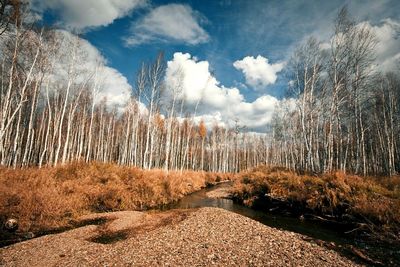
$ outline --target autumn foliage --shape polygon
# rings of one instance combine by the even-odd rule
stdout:
[[[137,168],[117,166],[113,164],[93,163],[88,164],[76,162],[65,166],[42,168],[32,168],[15,170],[6,168],[0,168],[0,221],[4,222],[6,218],[12,217],[18,219],[21,231],[36,231],[68,226],[70,222],[82,215],[94,212],[101,212],[123,210],[143,210],[176,201],[185,195],[221,180],[229,179],[229,175],[223,174],[188,171],[167,173],[162,170],[144,170]]]
[[[400,177],[381,178],[363,177],[336,172],[322,175],[301,174],[282,168],[273,168],[262,166],[239,174],[234,184],[233,197],[249,206],[260,204],[276,199],[291,206],[294,212],[300,214],[305,213],[333,218],[339,222],[350,222],[372,231],[385,231],[395,238],[400,231]]]

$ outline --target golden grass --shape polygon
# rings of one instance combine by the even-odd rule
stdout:
[[[113,164],[91,163],[89,164],[77,162],[55,168],[49,167],[40,169],[34,168],[15,170],[0,167],[0,224],[7,218],[12,217],[18,219],[20,231],[40,231],[60,227],[68,226],[70,222],[82,215],[93,212],[99,212],[125,210],[140,210],[154,207],[176,201],[185,195],[198,190],[209,184],[230,178],[227,174],[210,173],[189,171],[179,172],[171,171],[167,173],[162,170],[146,170],[130,167],[124,167]]]
[[[366,222],[376,228],[387,230],[393,233],[400,233],[400,177],[381,178],[375,177],[361,177],[354,175],[350,175],[339,172],[317,176],[309,175],[301,175],[291,171],[280,168],[270,168],[265,166],[261,166],[251,170],[240,173],[235,180],[232,193],[235,198],[250,206],[254,205],[258,201],[268,201],[264,198],[265,194],[296,204],[294,205],[300,209],[319,215],[326,215],[335,216],[338,220],[342,219],[344,215],[350,215],[358,222]]]

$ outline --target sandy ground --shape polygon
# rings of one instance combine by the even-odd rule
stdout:
[[[91,215],[81,219],[89,220],[101,217],[107,221],[100,225],[88,225],[59,234],[45,236],[20,243],[0,249],[0,265],[5,266],[135,266],[291,266],[358,266],[335,252],[303,240],[301,235],[268,227],[243,216],[217,208],[203,208],[196,210],[175,210],[164,212],[120,212]]]

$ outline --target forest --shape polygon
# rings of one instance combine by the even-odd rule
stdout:
[[[203,192],[208,204],[211,198],[204,191],[221,186],[222,202],[240,206],[239,210],[250,209],[297,220],[295,224],[311,221],[335,227],[349,239],[354,237],[365,242],[358,247],[352,243],[347,249],[369,264],[375,264],[374,257],[389,266],[400,262],[399,256],[394,262],[388,255],[398,248],[400,227],[400,64],[389,70],[377,64],[379,41],[370,23],[355,20],[346,7],[341,8],[332,24],[328,40],[309,36],[294,48],[287,60],[283,71],[285,92],[274,107],[271,121],[262,129],[252,129],[238,119],[226,124],[211,123],[201,116],[202,98],[193,105],[184,90],[184,73],[178,69],[174,83],[165,82],[169,62],[162,51],[145,62],[133,60],[129,63],[140,67],[132,75],[134,81],[126,99],[110,99],[106,92],[119,85],[110,85],[105,62],[88,63],[93,57],[87,47],[91,44],[78,34],[56,26],[50,27],[33,18],[28,1],[0,0],[0,247],[46,234],[81,227],[79,219],[92,213],[148,211],[156,217],[167,206],[193,193]],[[18,223],[19,230],[9,231],[5,226],[10,219]],[[378,248],[382,243],[391,249]],[[185,213],[197,212],[197,208]]]
[[[216,125],[207,129],[203,121],[194,120],[196,109],[190,109],[186,104],[179,83],[172,88],[165,86],[164,79],[166,65],[161,52],[152,63],[144,63],[136,76],[136,84],[127,105],[123,107],[114,107],[98,95],[104,83],[100,68],[82,70],[80,66],[87,55],[80,51],[80,38],[68,38],[61,30],[42,28],[27,23],[24,7],[17,1],[3,1],[1,11],[1,37],[0,148],[0,165],[16,168],[35,166],[54,166],[74,161],[89,161],[110,162],[147,169],[158,168],[168,170],[199,170],[225,172],[238,172],[261,164],[286,167],[293,170],[327,173],[337,170],[362,175],[395,175],[400,169],[400,83],[399,68],[382,73],[374,62],[376,39],[368,26],[355,23],[345,9],[339,13],[334,25],[328,48],[312,37],[294,52],[288,64],[287,76],[289,80],[287,91],[287,100],[277,106],[271,123],[264,133],[248,133],[239,121],[232,128],[223,128]],[[63,61],[67,69],[60,69],[59,61]],[[173,96],[166,100],[165,93]]]

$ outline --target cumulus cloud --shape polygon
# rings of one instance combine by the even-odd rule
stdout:
[[[126,104],[130,97],[132,89],[128,82],[126,77],[121,74],[120,72],[113,68],[106,66],[102,66],[100,70],[100,75],[102,75],[103,79],[102,83],[99,89],[99,93],[96,100],[105,99],[109,106],[115,106],[119,108],[124,108]]]
[[[379,69],[385,71],[389,71],[399,67],[400,65],[400,22],[391,19],[383,20],[381,24],[373,26],[368,23],[366,23],[372,30],[375,34],[378,41],[376,48],[376,60]]]
[[[147,0],[67,0],[33,0],[31,3],[31,9],[40,14],[47,10],[55,11],[61,18],[60,24],[71,30],[83,30],[89,28],[109,25],[116,19],[126,16],[135,8],[146,5]]]
[[[82,83],[86,81],[90,82],[92,87],[96,84],[97,91],[95,95],[95,101],[99,101],[106,100],[108,106],[115,106],[118,108],[123,108],[129,99],[132,89],[127,80],[120,72],[115,69],[108,66],[106,60],[97,49],[87,41],[62,29],[57,32],[59,38],[62,38],[61,46],[53,67],[53,73],[50,77],[55,86],[61,81],[69,79],[69,75],[74,75],[74,81],[78,83]],[[75,62],[72,61],[72,58],[75,53]],[[70,67],[73,62],[73,69]]]
[[[273,64],[269,64],[268,59],[260,55],[259,54],[256,58],[248,56],[240,60],[234,61],[233,65],[236,69],[240,70],[244,73],[247,84],[251,86],[255,89],[260,89],[264,88],[268,85],[275,83],[277,78],[277,73],[281,71],[284,66],[283,62]]]
[[[377,43],[375,47],[375,59],[376,69],[380,71],[390,71],[399,68],[400,64],[400,22],[396,20],[390,19],[383,19],[380,23],[375,25],[368,21],[361,22],[355,26],[360,27],[367,27],[375,35]],[[320,44],[320,48],[323,50],[327,50],[331,49],[331,41],[325,41]]]
[[[198,108],[196,116],[197,120],[203,119],[209,127],[214,124],[233,127],[236,118],[241,125],[246,125],[249,130],[265,131],[265,127],[269,124],[276,105],[280,102],[278,99],[269,95],[264,95],[251,102],[247,102],[239,89],[234,87],[230,88],[223,86],[219,82],[209,71],[209,63],[206,61],[199,61],[187,53],[175,53],[172,60],[168,61],[166,73],[166,83],[167,87],[166,98],[171,100],[173,92],[177,93],[177,98],[185,101],[186,105],[193,110],[198,104]],[[172,90],[178,86],[181,90]]]
[[[160,6],[150,11],[151,12],[138,21],[136,21],[132,24],[130,36],[125,38],[126,45],[133,46],[158,41],[164,42],[169,41],[189,44],[194,45],[207,42],[209,40],[209,36],[205,30],[200,25],[201,22],[205,20],[200,14],[187,5],[177,4],[169,4]]]

